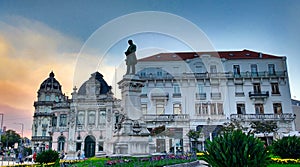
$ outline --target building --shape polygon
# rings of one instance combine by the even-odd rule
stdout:
[[[286,57],[275,56],[247,50],[242,51],[208,52],[193,53],[193,52],[183,53],[163,53],[140,59],[137,67],[139,76],[146,81],[141,98],[141,106],[144,113],[144,118],[149,128],[165,125],[169,130],[179,134],[175,136],[161,136],[156,139],[157,151],[168,151],[174,147],[174,142],[183,146],[185,151],[189,149],[189,141],[186,135],[189,129],[200,130],[202,133],[198,149],[203,149],[205,139],[213,139],[224,123],[235,120],[245,127],[250,128],[250,123],[254,121],[276,121],[278,128],[276,134],[256,134],[260,137],[279,137],[296,129],[293,122],[294,117],[291,105],[289,82],[286,64]]]
[[[292,108],[295,115],[296,116],[295,121],[295,130],[299,132],[300,132],[300,101],[298,100],[292,99]]]
[[[32,136],[33,150],[42,151],[49,148],[55,149],[59,152],[63,150],[72,156],[79,150],[84,150],[86,158],[94,156],[96,152],[101,152],[109,147],[110,141],[115,128],[113,122],[115,121],[113,115],[117,116],[120,108],[120,100],[115,99],[111,91],[111,87],[107,84],[102,75],[98,72],[93,73],[89,79],[77,90],[76,86],[73,90],[72,98],[70,99],[62,93],[60,83],[54,78],[54,74],[52,71],[48,78],[42,83],[38,92],[38,100],[34,102],[35,110],[32,129]]]
[[[140,103],[139,111],[143,113],[142,120],[150,132],[157,132],[159,128],[162,132],[148,137],[154,141],[156,152],[174,152],[189,151],[191,142],[186,135],[190,129],[201,130],[200,142],[195,145],[199,150],[204,149],[204,140],[213,138],[226,122],[237,121],[244,127],[250,128],[250,123],[254,121],[275,121],[278,127],[277,133],[256,134],[260,137],[278,138],[295,130],[294,116],[291,104],[289,81],[286,64],[286,58],[247,50],[241,51],[163,53],[140,59],[137,65],[137,76],[144,81],[142,91],[139,97],[134,99],[131,103]],[[110,154],[115,153],[115,146],[116,134],[125,116],[122,101],[113,97],[111,90],[100,73],[96,72],[78,89],[74,88],[71,100],[63,94],[59,82],[55,80],[53,73],[42,83],[38,95],[38,100],[34,103],[35,109],[32,140],[36,149],[41,150],[50,147],[59,151],[64,150],[73,156],[77,150],[84,150],[87,157],[103,152]],[[121,97],[127,97],[124,93]]]

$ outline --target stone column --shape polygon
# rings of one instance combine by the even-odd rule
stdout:
[[[144,81],[139,78],[138,76],[134,75],[125,75],[121,81],[119,82],[118,83],[120,90],[121,88],[122,100],[122,106],[127,117],[128,118],[132,120],[141,120],[143,115],[143,114],[141,111],[141,103],[140,96],[142,89],[142,88],[144,85]]]

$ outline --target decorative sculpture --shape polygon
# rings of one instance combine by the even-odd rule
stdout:
[[[135,52],[136,52],[136,48],[137,48],[135,44],[134,44],[132,40],[128,40],[129,47],[128,48],[126,52],[125,53],[126,57],[126,61],[127,69],[126,75],[132,74],[133,76],[135,73],[135,65],[137,64],[137,60]],[[130,74],[130,70],[131,68],[131,72]]]

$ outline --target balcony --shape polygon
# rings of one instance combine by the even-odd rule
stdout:
[[[244,92],[235,92],[235,96],[238,97],[244,97],[245,96]]]
[[[161,93],[151,93],[151,99],[161,99],[168,100],[169,98],[169,93],[168,92],[165,92]]]
[[[54,103],[52,109],[63,108],[70,108],[70,104],[66,102],[60,102],[58,103]]]
[[[264,99],[268,97],[269,97],[269,91],[262,91],[258,92],[253,91],[249,92],[249,98],[252,99],[261,98],[259,99]]]
[[[52,137],[48,136],[32,136],[31,142],[32,141],[50,141],[50,138]]]
[[[273,73],[270,73],[266,71],[262,72],[254,72],[256,73],[248,72],[241,72],[237,74],[232,74],[232,77],[237,78],[260,78],[264,77],[262,78],[271,77],[269,78],[278,77],[283,77],[287,76],[286,71],[277,71]]]
[[[263,120],[272,121],[278,121],[280,120],[291,121],[295,119],[295,115],[291,113],[287,113],[283,114],[231,114],[230,116],[231,120],[246,121],[259,121]]]
[[[206,93],[196,93],[196,100],[206,100]]]
[[[34,112],[34,117],[43,116],[50,116],[48,117],[53,116],[55,115],[52,113],[40,112],[36,112],[35,114]]]
[[[221,93],[211,93],[211,99],[214,100],[220,100],[221,98]]]
[[[181,93],[173,93],[173,96],[171,97],[176,98],[181,98]]]
[[[163,114],[159,115],[153,114],[147,114],[145,115],[144,116],[144,120],[147,122],[169,122],[184,121],[188,121],[189,119],[189,115],[187,114]]]
[[[142,98],[147,98],[147,93],[143,93],[139,96]]]
[[[35,101],[34,104],[34,106],[52,106],[54,102],[52,101]]]

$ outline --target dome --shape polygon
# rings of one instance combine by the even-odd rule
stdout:
[[[49,75],[49,79],[48,77],[45,81],[44,80],[40,86],[40,92],[41,90],[46,91],[57,91],[61,92],[61,86],[59,82],[54,78],[55,74],[54,76],[53,70]]]
[[[82,84],[78,91],[78,94],[82,95],[86,95],[87,93],[87,85],[99,85],[95,91],[95,94],[107,94],[112,88],[112,87],[108,85],[106,81],[103,79],[103,75],[101,73],[97,72],[94,73],[90,75],[92,76],[87,81]]]

